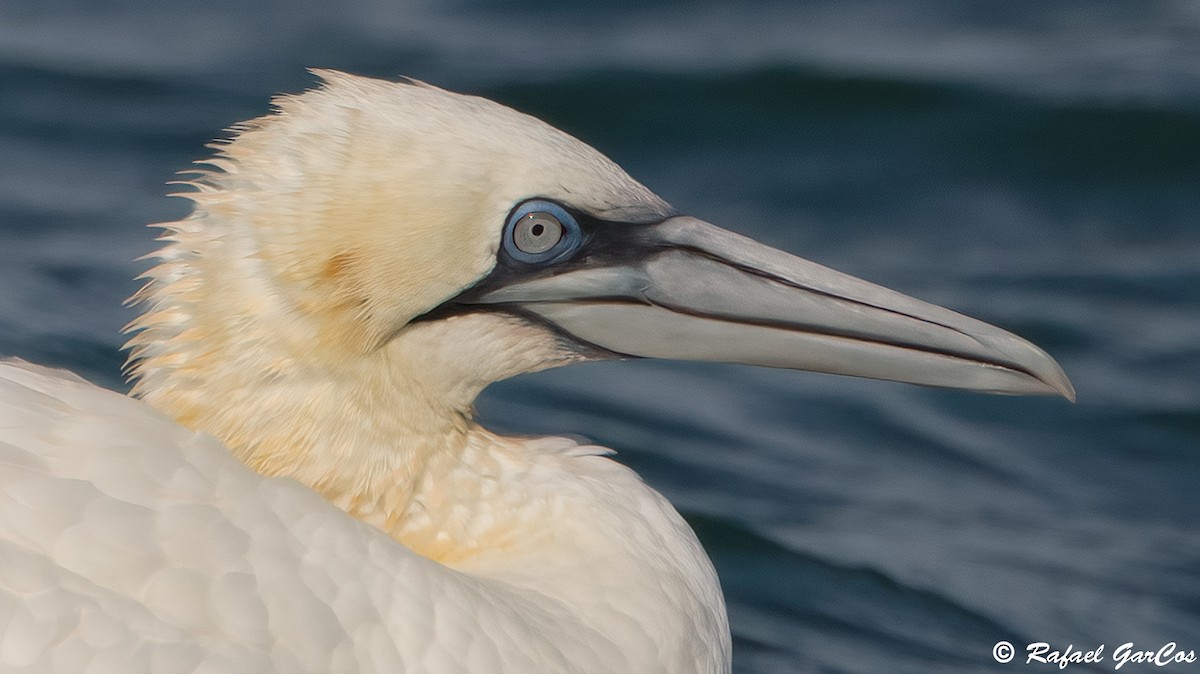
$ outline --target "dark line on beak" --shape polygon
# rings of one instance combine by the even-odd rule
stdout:
[[[716,314],[709,314],[669,304],[620,296],[607,297],[593,297],[560,301],[536,301],[510,304],[506,303],[496,304],[491,306],[516,312],[526,318],[531,312],[520,307],[541,304],[621,304],[658,307],[679,314],[705,320],[711,320],[729,324],[754,326],[843,339],[951,358],[988,367],[993,367],[1025,375],[1054,389],[1052,385],[1033,372],[1017,364],[996,359],[987,359],[961,352],[944,350],[912,343],[878,337],[874,335],[843,333],[808,324],[766,319],[747,319],[743,317],[729,317]],[[627,358],[642,358],[634,355],[623,354],[595,345],[590,346]],[[557,328],[558,333],[568,335],[575,341],[587,344],[564,329]],[[543,324],[554,325],[547,319],[540,319]],[[899,315],[908,317],[902,312],[891,312]],[[835,295],[826,295],[839,299],[845,299]],[[864,306],[873,306],[865,303],[858,303]],[[935,322],[928,322],[934,325],[942,325]]]

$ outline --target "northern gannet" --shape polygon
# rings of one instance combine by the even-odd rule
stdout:
[[[1066,376],[1044,351],[1003,330],[786,254],[680,213],[592,148],[535,119],[498,104],[413,81],[392,83],[321,70],[318,89],[277,99],[274,113],[242,125],[186,183],[194,209],[188,218],[165,225],[164,245],[136,301],[145,311],[131,326],[132,399],[65,374],[15,361],[0,369],[0,669],[42,672],[729,672],[730,636],[718,578],[695,536],[668,502],[599,448],[564,439],[500,437],[473,421],[473,399],[488,384],[517,374],[594,359],[648,357],[727,361],[1005,393],[1074,395]]]

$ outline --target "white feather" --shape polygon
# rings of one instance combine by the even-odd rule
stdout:
[[[524,440],[495,436],[471,420],[473,398],[491,381],[579,359],[548,331],[502,314],[475,314],[431,322],[408,322],[475,282],[493,267],[502,223],[513,203],[531,195],[560,196],[597,213],[668,213],[668,206],[591,148],[537,121],[496,104],[418,84],[395,84],[324,72],[324,88],[279,101],[279,113],[243,126],[193,183],[194,214],[165,226],[167,243],[138,298],[144,309],[131,341],[137,400],[94,387],[72,376],[21,363],[0,366],[0,670],[35,672],[726,672],[731,646],[721,593],[712,567],[692,532],[669,504],[601,450],[560,439]]]
[[[727,643],[703,643],[691,635],[721,636],[725,629],[715,577],[692,535],[670,506],[621,466],[567,439],[540,439],[525,443],[533,462],[520,468],[534,491],[555,489],[557,515],[569,519],[577,508],[597,509],[585,532],[569,525],[557,534],[579,539],[542,559],[495,559],[461,573],[413,553],[376,528],[356,520],[291,479],[263,477],[249,470],[211,436],[186,430],[139,401],[97,388],[64,373],[9,361],[0,367],[0,633],[0,667],[9,672],[156,672],[718,672],[727,667]],[[614,595],[613,586],[638,590],[637,598]],[[670,638],[693,645],[690,649],[671,649]],[[693,587],[654,587],[666,579]],[[665,589],[674,601],[659,608]],[[545,521],[549,528],[572,521]]]

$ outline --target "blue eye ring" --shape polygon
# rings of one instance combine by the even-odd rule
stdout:
[[[521,203],[510,213],[503,231],[502,246],[504,253],[514,260],[529,264],[547,264],[565,259],[578,250],[583,241],[582,232],[575,217],[560,205],[544,199],[531,199]]]

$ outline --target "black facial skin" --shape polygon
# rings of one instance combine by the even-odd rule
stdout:
[[[489,274],[461,293],[428,312],[416,318],[412,322],[435,320],[482,309],[501,309],[526,316],[516,305],[501,303],[477,303],[478,299],[500,288],[521,281],[548,277],[582,269],[628,265],[653,255],[654,251],[671,247],[653,234],[654,230],[665,218],[651,222],[628,222],[603,220],[573,208],[559,204],[577,220],[584,241],[570,257],[550,263],[530,263],[515,259],[501,246],[497,256],[497,264]]]
[[[568,258],[548,263],[531,263],[518,260],[507,253],[504,246],[500,246],[496,265],[490,273],[459,294],[431,310],[413,319],[410,323],[439,320],[454,316],[482,311],[501,311],[541,327],[556,336],[561,345],[588,358],[599,359],[628,359],[640,357],[616,352],[582,340],[543,318],[525,309],[518,303],[479,303],[478,299],[502,287],[522,281],[553,276],[582,269],[627,265],[651,256],[654,251],[669,248],[653,231],[665,219],[677,215],[673,212],[652,222],[632,222],[605,220],[558,202],[554,202],[574,217],[580,228],[583,241],[577,250]],[[625,297],[589,298],[595,300],[632,301]]]

